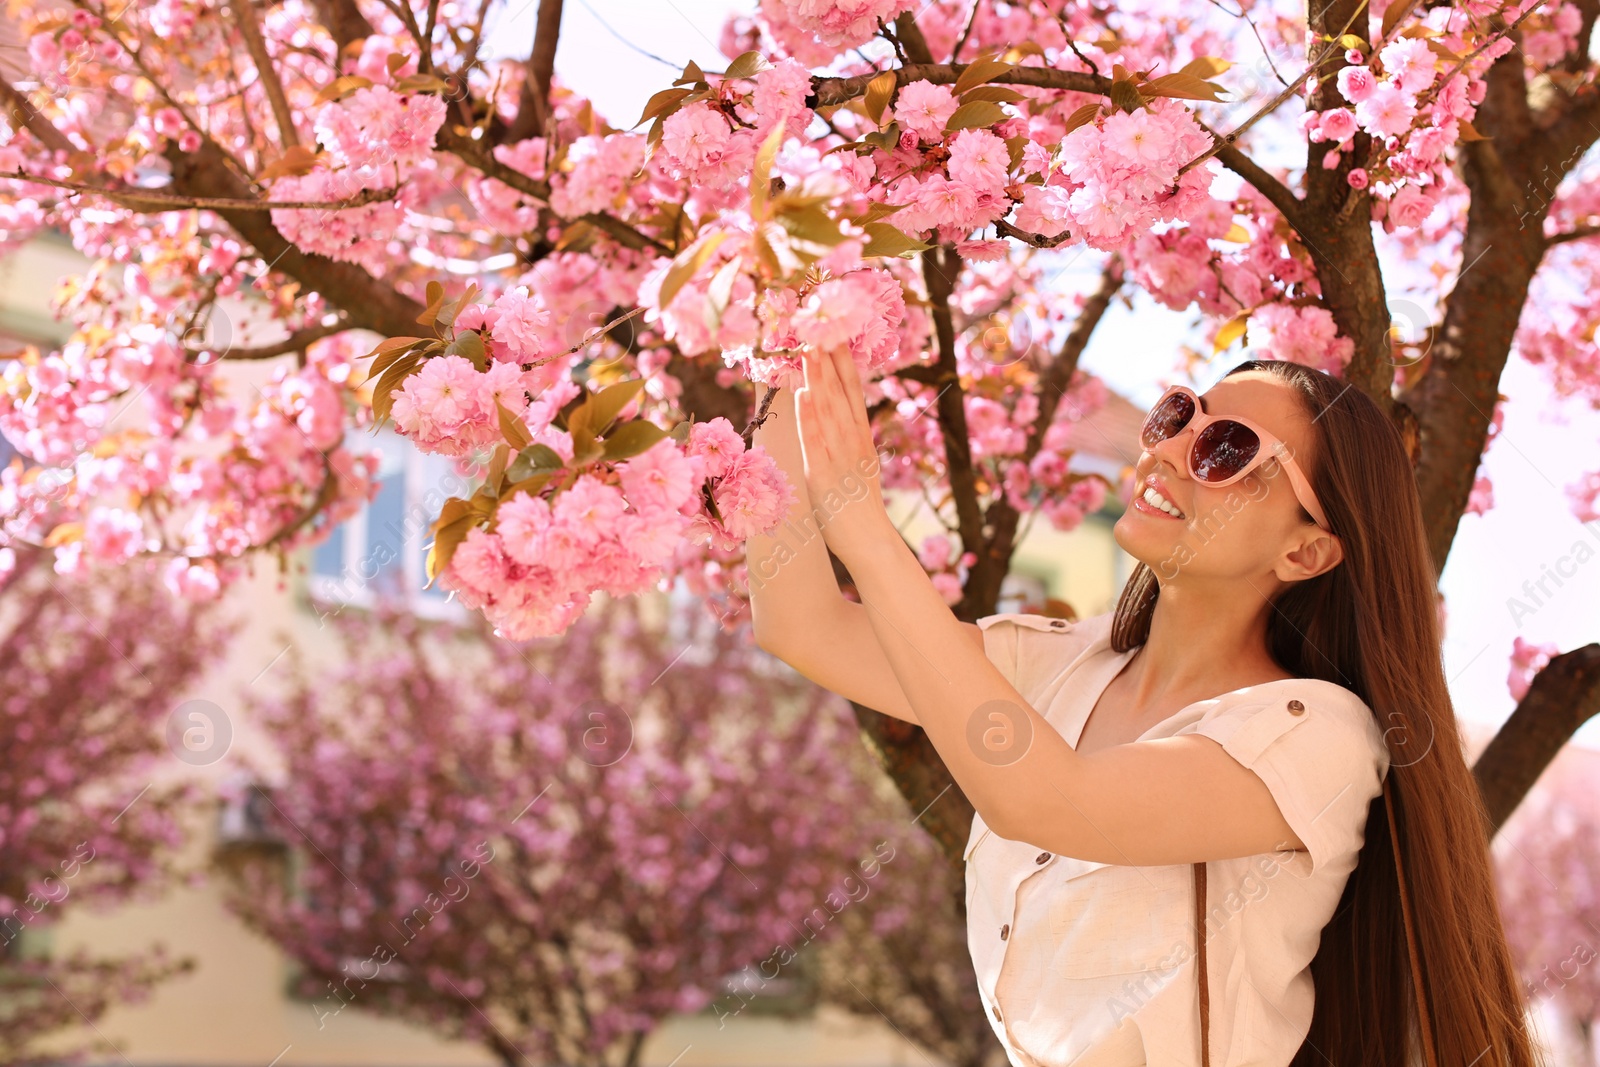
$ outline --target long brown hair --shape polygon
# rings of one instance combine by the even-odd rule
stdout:
[[[1536,1062],[1491,876],[1489,816],[1465,759],[1443,668],[1435,583],[1413,472],[1396,427],[1362,391],[1313,368],[1287,361],[1251,360],[1232,369],[1272,373],[1295,390],[1314,419],[1312,486],[1345,550],[1342,564],[1286,589],[1275,599],[1266,637],[1272,658],[1294,675],[1331,681],[1359,694],[1382,726],[1391,756],[1387,787],[1370,805],[1363,848],[1311,966],[1316,1002],[1310,1031],[1290,1067],[1406,1067],[1422,1026],[1411,973],[1390,818],[1397,829],[1433,1047],[1440,1067],[1532,1067]],[[1121,653],[1146,642],[1159,590],[1154,571],[1141,563],[1128,580],[1113,617],[1112,646]]]

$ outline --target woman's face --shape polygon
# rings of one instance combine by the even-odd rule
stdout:
[[[1136,464],[1132,498],[1114,528],[1115,539],[1130,555],[1151,567],[1162,584],[1186,578],[1257,578],[1282,569],[1283,558],[1319,531],[1308,523],[1286,475],[1276,461],[1268,461],[1237,482],[1220,488],[1197,481],[1190,475],[1187,457],[1197,433],[1191,425],[1142,453]],[[1286,382],[1258,370],[1229,375],[1202,396],[1202,408],[1208,415],[1245,417],[1285,441],[1308,478],[1316,458],[1310,453],[1315,431],[1299,397]],[[1178,510],[1177,516],[1145,500],[1146,489],[1152,489]]]

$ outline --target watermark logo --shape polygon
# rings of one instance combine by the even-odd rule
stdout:
[[[183,702],[170,714],[166,727],[166,739],[169,749],[180,761],[193,766],[204,766],[216,763],[225,756],[231,745],[233,732],[230,718],[222,708],[209,701],[197,699]]]

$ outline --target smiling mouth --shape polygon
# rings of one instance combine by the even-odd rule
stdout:
[[[1185,517],[1181,510],[1152,486],[1146,485],[1139,498],[1151,507],[1161,511],[1175,518],[1181,519]]]

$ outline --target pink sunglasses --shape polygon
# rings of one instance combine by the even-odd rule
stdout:
[[[1288,476],[1294,495],[1322,530],[1332,532],[1307,478],[1296,463],[1290,446],[1255,423],[1243,418],[1210,416],[1202,410],[1198,394],[1184,386],[1172,386],[1151,409],[1141,431],[1141,443],[1148,450],[1192,426],[1196,432],[1187,454],[1188,472],[1196,481],[1216,488],[1235,483],[1269,460],[1277,459]]]

